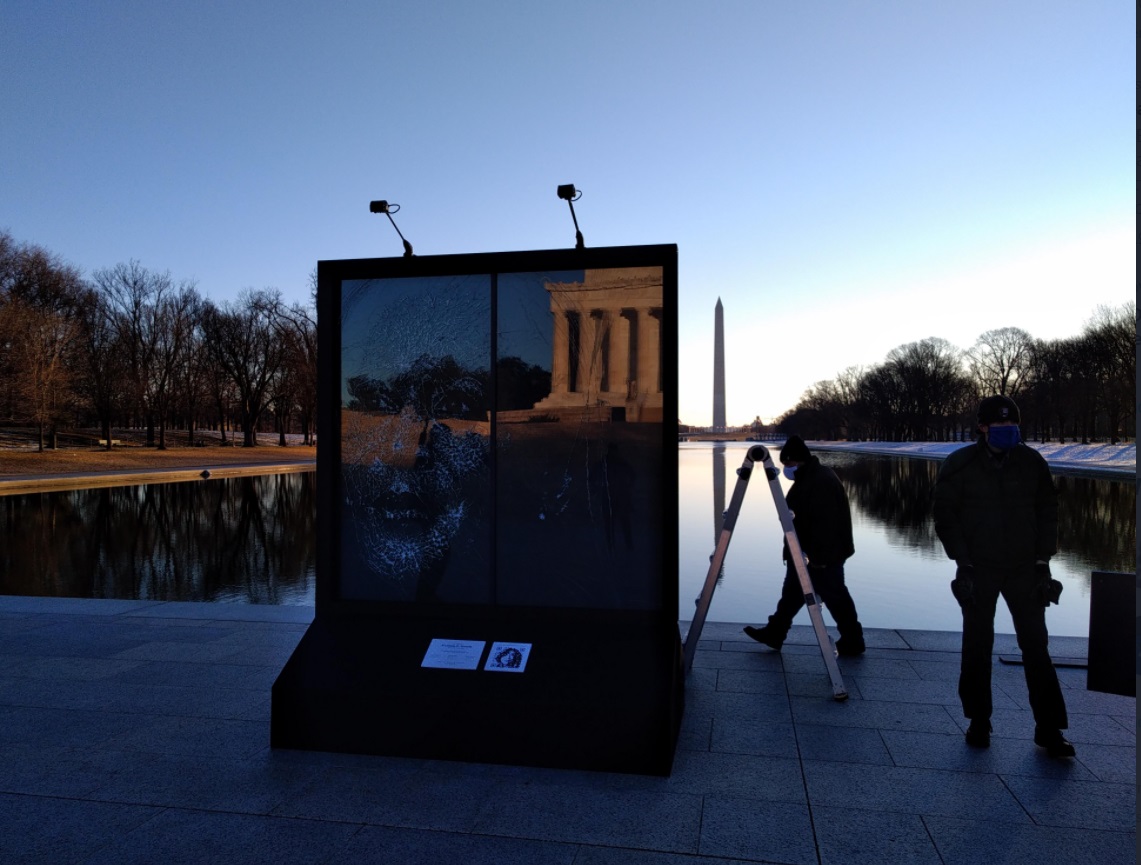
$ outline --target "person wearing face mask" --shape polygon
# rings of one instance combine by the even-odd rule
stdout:
[[[779,454],[785,476],[793,481],[786,498],[800,546],[807,559],[808,569],[815,593],[834,619],[840,635],[835,647],[839,654],[850,656],[862,654],[866,649],[863,632],[854,602],[845,583],[844,562],[854,554],[851,514],[846,491],[834,471],[820,463],[799,436],[789,438]],[[781,596],[775,612],[764,627],[745,626],[744,630],[747,635],[777,651],[781,649],[795,617],[805,605],[805,599],[786,540],[783,551],[786,570]]]
[[[958,691],[969,726],[964,736],[968,745],[984,749],[990,745],[992,705],[991,677],[995,611],[999,594],[1005,599],[1017,634],[1035,725],[1034,742],[1052,757],[1074,757],[1075,748],[1060,732],[1068,727],[1066,705],[1049,651],[1045,612],[1050,603],[1057,603],[1062,585],[1051,577],[1048,559],[1057,552],[1057,492],[1044,457],[1021,441],[1019,407],[1008,397],[1000,395],[983,398],[977,411],[978,441],[950,454],[938,471],[934,494],[934,528],[948,557],[957,563],[952,591],[963,612],[963,633]]]

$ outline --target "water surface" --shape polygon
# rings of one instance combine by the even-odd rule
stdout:
[[[832,467],[844,483],[852,506],[855,554],[846,565],[847,582],[865,627],[937,630],[961,630],[961,615],[948,587],[955,570],[935,535],[931,515],[932,492],[939,463],[933,460],[836,452],[820,452],[821,463]],[[1047,622],[1051,634],[1088,636],[1091,570],[1135,571],[1136,489],[1128,482],[1054,475],[1060,494],[1059,554],[1051,561],[1052,571],[1064,587],[1060,605],[1049,607]],[[750,481],[709,615],[709,620],[765,622],[775,607],[783,580],[782,533],[770,488],[759,473]],[[683,619],[699,594],[720,529],[719,519],[731,497],[748,443],[684,443],[679,445],[680,523],[680,608]],[[995,625],[999,632],[1014,633],[1010,618],[1001,599]],[[807,613],[802,612],[796,623],[808,624]],[[786,492],[791,483],[781,477],[781,488]]]
[[[0,496],[0,594],[311,605],[315,597],[316,530],[315,472]],[[865,627],[959,631],[962,619],[948,588],[954,569],[933,532],[930,503],[938,463],[932,460],[835,452],[819,454],[823,463],[834,467],[847,489],[852,506],[856,553],[846,566],[847,580]],[[1052,634],[1088,636],[1091,570],[1134,572],[1136,493],[1133,483],[1056,475],[1060,495],[1060,551],[1051,566],[1064,587],[1060,606],[1050,606],[1046,619]],[[747,445],[686,443],[679,446],[679,614],[687,620],[701,589]],[[783,577],[781,529],[768,482],[758,472],[750,482],[709,615],[711,621],[764,623],[776,604]],[[1014,631],[1002,602],[995,623],[1000,633]],[[808,624],[804,611],[796,623]]]

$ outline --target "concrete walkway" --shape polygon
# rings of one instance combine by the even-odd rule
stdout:
[[[1020,667],[995,662],[995,736],[985,752],[965,747],[956,691],[958,633],[871,630],[865,657],[840,660],[851,699],[836,703],[809,627],[797,627],[780,655],[745,639],[738,625],[708,623],[687,686],[687,708],[673,774],[667,778],[269,750],[270,687],[312,617],[312,608],[0,597],[0,862],[9,863],[439,863],[571,865],[709,865],[747,862],[845,865],[1135,862],[1136,700],[1086,691],[1084,669],[1061,668],[1078,759],[1053,761],[1031,743],[1033,727]],[[1051,643],[1055,657],[1084,657],[1086,640],[1060,637]],[[1013,637],[999,637],[996,654],[1017,654]]]

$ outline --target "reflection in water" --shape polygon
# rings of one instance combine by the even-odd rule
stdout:
[[[726,507],[726,447],[722,445],[714,445],[712,462],[713,470],[714,531],[714,541],[712,549],[715,551],[721,536],[724,524]],[[719,586],[724,578],[724,565],[718,573],[717,585]]]
[[[859,593],[861,617],[866,627],[959,630],[962,620],[947,587],[954,571],[934,532],[930,508],[939,461],[835,452],[818,452],[822,463],[833,468],[847,489],[852,506],[856,554],[846,565],[849,585]],[[1054,475],[1059,492],[1059,553],[1051,563],[1054,574],[1065,586],[1060,606],[1051,608],[1047,618],[1052,635],[1088,635],[1092,570],[1135,572],[1136,488],[1125,481]],[[779,592],[784,570],[780,563],[781,527],[770,498],[752,483],[744,502],[709,615],[713,621],[746,622],[764,621],[773,592]],[[679,450],[680,554],[680,612],[685,620],[707,574],[713,545],[708,541],[708,508],[713,506],[715,534],[722,518],[726,463],[735,468],[745,456],[747,444],[726,446],[683,445]],[[1008,614],[1000,603],[996,626],[1002,633],[1013,633]]]
[[[940,551],[931,516],[934,485],[940,463],[930,460],[867,456],[820,452],[821,462],[833,468],[846,488],[853,507],[882,524],[889,541],[907,548]]]
[[[1133,484],[1083,477],[1055,477],[1060,496],[1059,519],[1059,542],[1062,555],[1071,557],[1086,570],[1134,572],[1136,565],[1136,488]]]
[[[302,473],[0,497],[0,594],[176,600],[237,601],[286,604],[313,602],[315,550],[315,473]],[[947,587],[953,571],[930,527],[930,498],[938,463],[933,461],[832,453],[819,454],[841,477],[852,500],[856,551],[848,566],[849,583],[859,590],[861,617],[868,627],[958,630],[958,613]],[[1060,493],[1060,551],[1052,569],[1066,587],[1059,607],[1051,607],[1048,618],[1052,634],[1087,635],[1091,570],[1135,571],[1136,489],[1131,482],[1055,476]],[[770,498],[759,485],[751,483],[709,617],[715,621],[762,621],[783,578],[780,525]],[[709,473],[715,450],[686,447],[679,453],[680,493],[681,618],[688,618],[706,575],[715,541],[709,538],[709,509],[713,506],[715,527],[725,508],[715,492],[722,467],[711,485]],[[622,497],[623,470],[605,471],[599,453],[578,463],[590,478],[581,499],[566,512],[597,526],[597,533],[580,535],[582,554],[596,547],[600,556],[626,556],[625,525],[605,503],[607,494]],[[527,513],[535,512],[544,486],[536,477],[535,499],[518,498]],[[736,467],[745,450],[729,446],[720,457]],[[645,468],[635,482],[652,482],[657,473]],[[999,605],[999,631],[1012,632]],[[634,543],[639,544],[639,515],[634,513]],[[639,449],[631,448],[624,458],[634,460]]]
[[[4,536],[0,549],[0,594],[135,599],[167,601],[236,601],[273,604],[313,603],[315,556],[315,472],[307,472],[176,483],[90,489],[0,497]]]
[[[726,449],[724,445],[714,445],[713,450],[713,458],[714,526],[714,547],[719,540],[724,522],[726,506]]]
[[[855,506],[882,525],[889,540],[904,548],[942,553],[931,518],[934,485],[940,463],[932,460],[822,452],[821,460],[832,467],[841,478]],[[1132,572],[1135,568],[1136,488],[1126,482],[1084,477],[1054,475],[1059,495],[1059,557],[1078,569]]]

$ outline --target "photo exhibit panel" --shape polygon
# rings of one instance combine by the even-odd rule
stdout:
[[[491,382],[491,276],[479,275],[346,280],[341,283],[341,475],[340,518],[341,558],[339,596],[347,600],[364,600],[482,604],[492,601],[490,436]]]
[[[508,605],[656,611],[662,604],[662,510],[663,418],[662,359],[663,271],[658,266],[499,274],[497,295],[496,396],[496,601]]]

